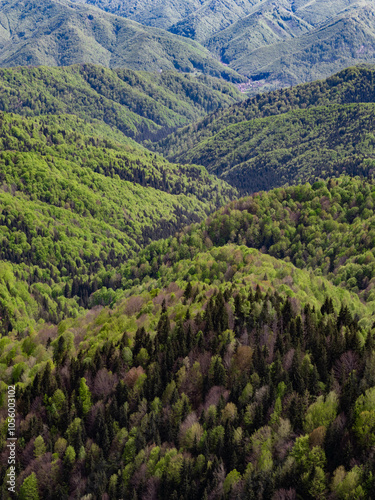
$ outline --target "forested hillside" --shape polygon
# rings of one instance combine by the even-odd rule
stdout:
[[[233,103],[241,99],[241,94],[230,84],[212,77],[185,75],[168,71],[155,74],[124,69],[111,70],[103,67],[89,64],[59,68],[49,68],[45,67],[0,69],[0,110],[27,116],[66,114],[73,114],[89,122],[94,119],[102,121],[126,135],[139,141],[164,137],[168,132],[200,118],[210,112]]]
[[[257,96],[210,115],[199,122],[179,130],[158,143],[155,148],[171,160],[201,164],[244,192],[251,192],[299,182],[313,181],[317,179],[347,173],[353,175],[367,175],[372,172],[374,155],[374,130],[375,74],[373,69],[350,68],[322,82],[316,82]]]
[[[0,364],[3,384],[17,383],[19,418],[17,488],[20,499],[32,494],[36,498],[130,498],[319,499],[372,498],[375,493],[372,447],[374,443],[374,323],[372,299],[362,302],[356,294],[366,286],[357,282],[357,289],[339,277],[347,261],[365,274],[374,257],[371,233],[375,184],[358,179],[343,178],[325,183],[280,189],[232,202],[202,223],[186,228],[177,236],[150,245],[121,269],[124,290],[118,290],[112,307],[98,307],[79,317],[17,335],[15,331],[0,340]],[[6,460],[0,460],[2,478],[6,472]],[[371,278],[365,288],[371,290]]]
[[[121,285],[121,277],[118,273],[119,266],[151,240],[168,236],[184,225],[198,220],[236,195],[236,190],[206,173],[203,167],[174,165],[133,143],[124,144],[124,136],[120,133],[121,143],[109,127],[100,122],[89,124],[71,115],[25,118],[0,112],[0,191],[1,207],[0,216],[1,236],[0,259],[11,264],[6,266],[3,281],[5,291],[1,301],[1,319],[3,331],[23,331],[26,322],[41,319],[56,322],[65,315],[76,315],[78,306],[89,307],[91,294],[101,287],[116,289]]]
[[[5,500],[367,500],[375,499],[375,67],[350,67],[326,79],[291,87],[359,62],[375,63],[375,6],[368,0],[0,0],[0,497]]]

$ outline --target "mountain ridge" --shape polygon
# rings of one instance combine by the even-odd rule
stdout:
[[[73,3],[68,0],[43,0],[43,2],[18,0],[11,3],[1,0],[1,21],[3,29],[0,33],[0,66],[70,65],[76,63],[94,63],[114,67],[126,67],[138,70],[178,70],[186,72],[202,71],[215,76],[242,81],[242,77],[216,60],[206,49],[196,42],[178,36],[156,28],[143,26],[133,21],[106,13],[102,10],[79,3]]]

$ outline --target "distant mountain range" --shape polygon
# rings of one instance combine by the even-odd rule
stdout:
[[[200,72],[230,80],[240,81],[244,78],[223,65],[198,43],[152,27],[146,27],[127,19],[109,14],[99,9],[84,5],[75,4],[66,0],[17,0],[11,2],[4,0],[0,2],[0,66],[36,66],[40,65],[53,66],[69,65],[77,63],[95,63],[110,67],[126,67],[138,70],[158,71],[163,70],[177,70],[185,72]]]
[[[149,1],[146,6],[144,2],[135,2],[131,4],[120,0],[90,0],[86,3],[94,4],[104,9],[138,21],[143,24],[162,27],[173,33],[199,41],[224,63],[244,75],[257,82],[254,86],[256,91],[264,89],[277,88],[326,77],[346,67],[363,62],[375,63],[375,13],[373,1],[334,0],[329,2],[322,0],[263,0],[213,0],[189,2],[187,7],[185,2],[172,1],[161,4],[158,0]]]
[[[375,10],[373,1],[334,0],[328,3],[322,0],[262,0],[194,0],[188,3],[177,0],[154,0],[126,2],[122,0],[31,0],[0,0],[0,66],[56,66],[90,62],[113,68],[123,67],[148,71],[173,70],[206,74],[237,82],[250,80],[247,90],[251,92],[279,88],[326,77],[347,67],[360,63],[375,63]]]

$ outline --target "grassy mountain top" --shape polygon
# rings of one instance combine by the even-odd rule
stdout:
[[[29,118],[0,113],[1,248],[0,259],[12,264],[15,279],[27,282],[29,292],[37,298],[39,307],[31,318],[56,321],[66,314],[76,314],[77,305],[87,307],[90,294],[102,287],[119,288],[121,281],[117,268],[151,239],[165,237],[185,225],[201,218],[235,194],[232,188],[211,176],[201,167],[173,165],[136,145],[122,143],[110,138],[112,129],[102,124],[87,124],[78,118],[69,115]],[[21,331],[25,321],[18,323],[19,315],[10,311],[2,316],[3,329]]]
[[[233,71],[220,64],[207,50],[197,43],[155,28],[145,27],[132,21],[106,13],[93,7],[72,3],[67,0],[53,0],[33,1],[17,0],[13,2],[2,0],[0,4],[0,66],[35,66],[39,65],[52,66],[69,65],[79,63],[94,63],[109,67],[127,67],[137,70],[157,71],[161,70],[177,70],[187,72],[197,71],[227,79],[241,80],[242,78]]]
[[[0,110],[27,116],[66,114],[73,114],[89,122],[94,119],[102,121],[126,135],[139,141],[163,137],[172,130],[187,124],[222,106],[227,106],[240,98],[240,93],[230,84],[211,77],[184,75],[169,71],[155,74],[124,69],[113,70],[89,64],[58,68],[49,68],[45,67],[0,69]]]
[[[375,71],[370,68],[350,68],[326,80],[316,82],[257,96],[225,110],[219,110],[200,121],[176,132],[158,143],[157,150],[162,151],[169,159],[203,164],[210,170],[244,191],[251,192],[303,181],[313,181],[318,178],[344,173],[356,174],[370,173],[374,156],[372,135],[375,94]]]

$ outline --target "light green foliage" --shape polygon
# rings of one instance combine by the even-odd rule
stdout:
[[[35,440],[34,445],[34,454],[36,458],[37,458],[43,455],[46,451],[46,446],[43,438],[40,434]]]
[[[92,405],[91,394],[89,389],[86,383],[86,379],[83,377],[80,382],[79,391],[80,405],[81,403],[83,414],[85,415],[88,413]]]
[[[193,445],[199,442],[203,434],[203,427],[197,422],[196,422],[188,429],[183,437],[182,442],[185,447],[189,449],[193,447]]]
[[[266,426],[261,428],[252,435],[251,440],[251,447],[257,458],[257,465],[260,471],[268,471],[273,468],[272,447],[273,442],[272,439],[272,432],[270,426]]]
[[[332,481],[331,488],[340,500],[351,500],[349,499],[361,500],[366,498],[366,493],[361,483],[362,479],[362,472],[361,467],[356,466],[348,472],[346,472],[344,467],[340,466],[335,470]]]
[[[66,399],[64,394],[61,389],[57,389],[54,393],[51,399],[51,402],[54,404],[57,411],[61,411],[63,407],[63,405]]]
[[[311,405],[308,409],[305,420],[304,427],[305,432],[311,432],[315,429],[320,426],[325,426],[327,429],[336,417],[338,406],[338,397],[336,393],[332,390],[324,399],[324,396],[319,396],[316,402]]]
[[[75,439],[81,434],[82,430],[82,423],[81,419],[77,417],[73,421],[68,427],[66,434],[69,444],[73,444]]]
[[[223,487],[225,494],[228,494],[231,490],[241,479],[241,474],[235,469],[230,472],[227,475],[224,481],[223,486]]]
[[[355,416],[356,416],[353,428],[362,446],[367,448],[375,445],[375,388],[370,388],[362,395],[357,400],[355,406]]]
[[[26,478],[23,482],[19,492],[18,498],[21,500],[39,500],[39,496],[37,479],[35,474],[34,472]]]
[[[130,464],[134,458],[136,453],[135,437],[130,437],[126,443],[123,454],[123,457],[125,464]]]
[[[55,453],[57,453],[61,459],[63,457],[67,448],[67,440],[61,437],[56,441],[54,448]]]
[[[70,115],[52,115],[30,118],[0,113],[0,162],[2,187],[0,191],[0,289],[1,327],[6,331],[23,332],[39,320],[57,323],[68,315],[72,317],[77,316],[80,308],[111,304],[116,298],[116,290],[121,286],[120,265],[152,239],[167,236],[186,223],[197,221],[222,202],[235,195],[235,190],[207,174],[203,167],[185,167],[174,165],[120,136],[112,133],[112,129],[105,124],[103,131],[97,126]],[[13,373],[14,381],[18,381],[25,367],[21,364]],[[33,348],[31,340],[23,346],[29,356]]]
[[[69,466],[73,465],[76,457],[76,454],[74,449],[73,446],[69,445],[66,449],[64,457],[64,463]]]

